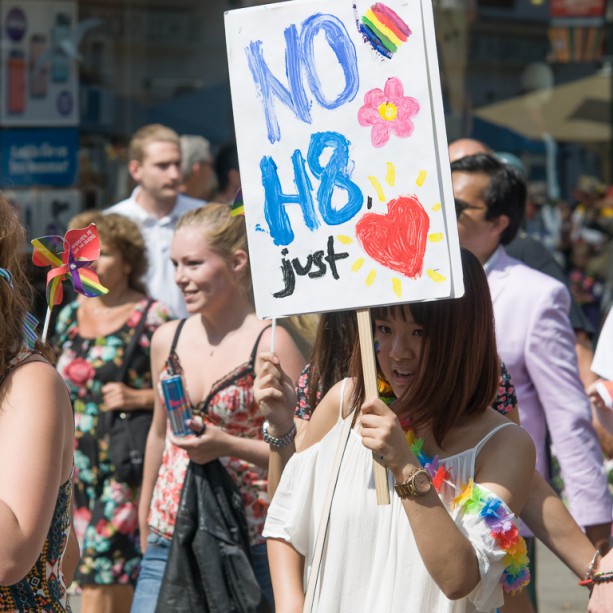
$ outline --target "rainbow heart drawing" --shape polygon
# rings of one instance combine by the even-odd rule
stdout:
[[[357,26],[365,39],[373,48],[378,53],[386,58],[391,59],[398,50],[408,39],[412,32],[407,24],[399,17],[397,13],[383,3],[377,2],[371,6],[361,18],[361,23]]]

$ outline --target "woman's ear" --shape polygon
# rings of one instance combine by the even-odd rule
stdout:
[[[229,260],[229,264],[231,269],[234,273],[242,273],[249,265],[249,256],[245,250],[239,249],[232,254]]]
[[[123,266],[124,274],[128,277],[131,275],[133,268],[132,264],[128,262],[124,262]]]

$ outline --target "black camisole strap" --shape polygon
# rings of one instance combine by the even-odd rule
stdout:
[[[176,329],[170,349],[169,354],[171,356],[176,355],[176,348],[181,331],[187,319],[182,319],[179,323]],[[253,367],[257,353],[258,347],[261,339],[265,331],[273,326],[269,325],[262,329],[258,335],[254,344],[250,357],[249,363]]]
[[[181,331],[187,319],[180,320],[176,329],[165,365],[165,369],[168,374],[175,375],[182,374],[182,367],[178,356],[176,352],[176,348]]]
[[[255,363],[255,359],[257,354],[258,347],[261,339],[265,331],[272,327],[272,325],[267,326],[261,330],[254,344],[250,357],[250,365],[253,367]]]
[[[186,319],[182,319],[179,323],[176,329],[172,342],[170,349],[170,354],[174,353],[176,348],[181,331],[186,321]]]

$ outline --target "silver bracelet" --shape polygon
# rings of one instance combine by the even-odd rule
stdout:
[[[586,580],[591,579],[594,573],[596,565],[596,561],[599,556],[601,555],[599,550],[596,550],[592,559],[585,573],[584,579]]]
[[[295,421],[292,425],[291,429],[286,434],[281,437],[277,437],[271,436],[268,432],[269,423],[267,420],[262,423],[262,434],[263,440],[271,446],[277,448],[282,448],[287,446],[294,440],[297,431]]]

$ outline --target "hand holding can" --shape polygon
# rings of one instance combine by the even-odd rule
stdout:
[[[191,406],[187,396],[181,375],[172,375],[160,378],[160,383],[162,390],[166,407],[172,430],[174,435],[182,437],[193,433],[186,423],[192,416]]]

